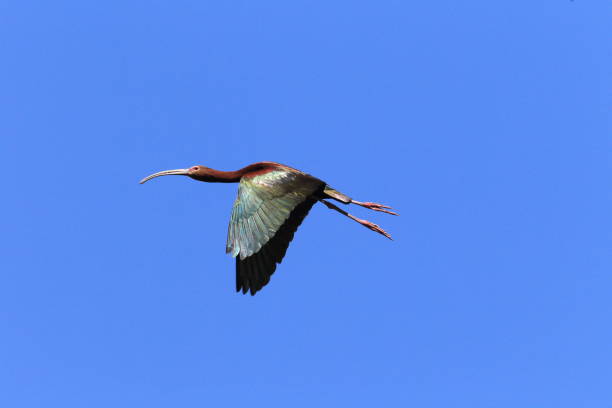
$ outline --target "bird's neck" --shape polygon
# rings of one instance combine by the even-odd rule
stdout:
[[[241,177],[242,177],[241,170],[233,171],[223,171],[212,169],[207,169],[206,173],[195,177],[198,180],[206,182],[234,183],[239,182]]]
[[[194,176],[199,181],[210,182],[233,183],[240,182],[240,179],[245,176],[250,177],[267,173],[276,169],[278,165],[276,163],[268,162],[262,162],[249,165],[239,170],[233,171],[223,171],[207,168],[205,174]]]

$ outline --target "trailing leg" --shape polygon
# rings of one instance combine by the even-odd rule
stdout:
[[[367,228],[380,234],[392,240],[391,236],[385,231],[377,225],[371,222],[364,220],[358,218],[350,214],[331,203],[321,199],[319,201],[326,205],[329,208],[339,212],[344,215],[359,223]]]
[[[388,210],[393,208],[391,208],[391,207],[377,203],[369,202],[362,202],[356,201],[351,199],[351,203],[367,208],[371,210],[382,212],[393,215],[400,215],[394,212]]]
[[[361,202],[354,200],[346,195],[332,188],[328,185],[326,185],[323,194],[324,192],[323,198],[330,198],[336,200],[345,204],[355,204],[371,210],[382,212],[393,215],[399,215],[391,210],[390,212],[391,207],[377,203],[369,202]]]

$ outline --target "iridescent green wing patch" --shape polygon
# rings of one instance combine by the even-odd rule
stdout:
[[[276,234],[295,208],[324,186],[322,181],[306,174],[279,169],[263,174],[250,177],[243,177],[239,184],[237,199],[234,204],[228,229],[226,252],[242,260],[256,253]]]

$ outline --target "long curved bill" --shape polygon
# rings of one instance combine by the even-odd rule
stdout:
[[[176,170],[171,170],[161,171],[150,175],[142,179],[139,183],[142,184],[146,182],[151,179],[161,176],[170,175],[188,175],[189,173],[189,169],[174,169]]]

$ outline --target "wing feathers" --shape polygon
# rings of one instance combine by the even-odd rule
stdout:
[[[254,294],[266,284],[284,256],[295,231],[316,201],[313,197],[317,192],[322,193],[325,183],[320,180],[306,174],[285,168],[280,168],[263,174],[242,178],[239,185],[237,198],[234,204],[228,229],[226,251],[236,258],[236,268],[237,290],[248,291]]]
[[[242,178],[239,185],[238,196],[234,205],[228,230],[228,236],[226,252],[244,259],[254,254],[271,239],[297,206],[317,191],[322,191],[325,185],[322,181],[303,173],[295,172],[284,169],[279,169],[258,176]]]
[[[248,291],[253,295],[269,282],[270,278],[285,255],[289,245],[292,240],[297,229],[312,207],[317,201],[309,197],[306,201],[297,206],[283,225],[279,228],[278,232],[257,252],[250,256],[243,259],[236,257],[236,270],[242,272],[236,274],[237,281],[236,285],[237,291],[242,290],[244,294]]]

